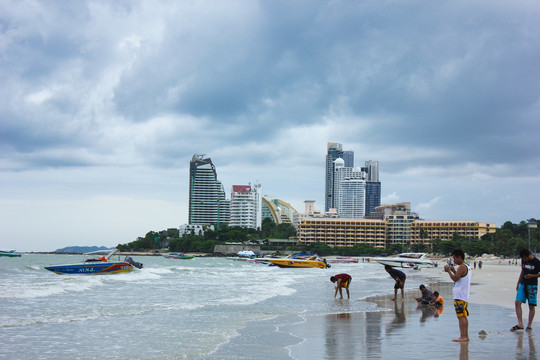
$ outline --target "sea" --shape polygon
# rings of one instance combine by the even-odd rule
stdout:
[[[169,259],[158,256],[133,256],[134,260],[144,264],[143,269],[121,274],[99,275],[59,275],[46,270],[43,266],[81,262],[81,255],[24,254],[19,258],[0,258],[0,359],[204,359],[208,360],[239,359],[299,359],[406,358],[404,351],[411,351],[410,358],[416,358],[419,354],[411,349],[410,341],[424,347],[437,342],[437,358],[463,358],[464,351],[446,338],[457,334],[457,322],[450,307],[442,317],[428,309],[417,309],[414,298],[406,299],[405,304],[388,300],[393,291],[394,282],[379,263],[361,261],[355,264],[332,264],[331,268],[286,269],[260,264],[228,260],[224,258],[200,257],[189,260]],[[476,318],[473,325],[480,325],[491,335],[469,351],[482,357],[489,350],[496,354],[511,352],[513,358],[523,358],[515,352],[517,340],[505,333],[499,335],[500,317],[494,317],[495,312],[506,316],[509,311],[483,306],[473,308]],[[351,299],[334,299],[334,284],[330,282],[330,276],[345,272],[352,276]],[[429,272],[404,269],[407,274],[406,293],[415,294]],[[444,298],[451,302],[451,287],[438,288]]]
[[[384,294],[392,290],[393,281],[379,264],[364,262],[353,264],[332,264],[332,268],[285,269],[268,265],[229,260],[224,258],[200,257],[189,260],[169,259],[157,256],[134,256],[134,260],[144,263],[144,268],[129,273],[105,275],[58,275],[43,268],[48,265],[76,263],[82,260],[82,255],[66,255],[24,254],[19,258],[0,258],[0,326],[1,337],[0,358],[12,359],[90,359],[98,357],[104,359],[201,359],[219,356],[220,349],[227,348],[228,356],[235,356],[230,344],[250,323],[267,324],[275,334],[275,348],[263,351],[283,353],[284,357],[290,356],[294,346],[302,342],[302,336],[288,333],[279,334],[279,327],[303,321],[313,315],[382,311],[373,302],[359,301],[371,296]],[[335,285],[329,281],[330,276],[341,272],[347,272],[353,277],[351,288],[352,301],[337,301],[333,298]]]

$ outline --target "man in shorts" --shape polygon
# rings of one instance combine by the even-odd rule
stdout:
[[[528,301],[529,307],[529,316],[527,330],[532,330],[532,324],[535,314],[535,308],[537,304],[537,295],[538,279],[540,271],[540,260],[533,256],[530,251],[526,249],[522,249],[520,252],[520,256],[522,259],[522,270],[518,279],[516,289],[517,293],[515,303],[515,308],[518,321],[518,324],[511,328],[511,331],[522,330],[524,329],[524,324],[522,318],[522,304]]]
[[[393,268],[389,265],[385,265],[385,269],[395,281],[394,290],[394,298],[390,300],[392,301],[396,301],[397,299],[397,293],[398,289],[401,289],[402,298],[401,301],[404,302],[404,286],[406,279],[406,274],[401,271],[398,270]]]
[[[342,288],[346,288],[348,298],[350,299],[349,286],[352,280],[352,278],[349,274],[343,273],[342,273],[330,277],[330,281],[334,283],[337,283],[336,286],[334,298],[337,296],[338,289],[339,291],[341,300],[343,297],[342,292]]]
[[[448,273],[450,277],[454,282],[454,285],[452,290],[454,299],[454,305],[459,325],[460,333],[460,337],[451,341],[464,343],[469,341],[468,332],[468,317],[469,313],[468,308],[468,303],[470,291],[471,274],[471,270],[469,266],[465,264],[465,255],[462,249],[457,249],[452,252],[454,264],[458,266],[456,270],[453,266],[445,266],[444,271]]]

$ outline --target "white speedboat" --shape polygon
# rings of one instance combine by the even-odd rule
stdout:
[[[435,262],[427,258],[427,253],[402,253],[394,256],[375,258],[370,259],[384,265],[389,265],[393,267],[401,267],[405,268],[414,267],[436,267],[437,265]]]

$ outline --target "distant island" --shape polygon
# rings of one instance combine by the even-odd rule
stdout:
[[[64,248],[55,250],[55,252],[60,253],[85,253],[104,250],[111,250],[111,251],[115,248],[110,248],[103,246],[97,247],[99,246],[70,246]]]

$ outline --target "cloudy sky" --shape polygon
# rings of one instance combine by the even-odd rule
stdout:
[[[367,160],[380,160],[383,203],[409,201],[422,218],[433,220],[474,220],[495,222],[499,226],[508,220],[516,222],[540,215],[540,6],[537,1],[318,1],[314,0],[230,1],[78,1],[0,0],[0,248],[45,251],[71,245],[114,245],[135,240],[137,236],[187,223],[189,162],[194,152],[210,156],[228,193],[233,185],[261,182],[264,194],[284,199],[303,212],[303,200],[316,200],[317,209],[324,210],[324,169],[327,142],[341,142],[345,150],[353,150],[357,167]]]

